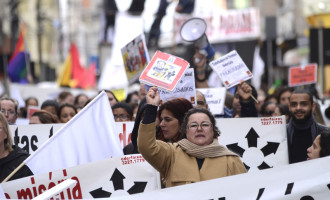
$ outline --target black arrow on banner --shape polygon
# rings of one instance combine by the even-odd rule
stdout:
[[[147,182],[134,182],[134,185],[128,190],[127,191],[130,195],[138,193],[144,192],[145,188],[147,184]]]
[[[242,157],[242,156],[245,151],[245,149],[244,149],[239,146],[238,147],[238,143],[234,143],[232,144],[226,145],[228,149],[236,153],[241,157]]]
[[[247,138],[248,144],[249,149],[251,147],[257,147],[257,140],[259,137],[259,136],[253,128],[252,127],[248,133],[245,138]]]
[[[91,196],[94,198],[108,198],[110,197],[112,193],[109,192],[101,189],[103,188],[101,187],[97,189],[90,192]]]
[[[271,142],[267,142],[267,145],[262,148],[261,150],[263,153],[265,157],[272,153],[274,153],[275,154],[280,144],[281,143]]]
[[[111,182],[112,180],[115,191],[121,189],[123,190],[124,189],[123,180],[124,178],[125,180],[125,176],[116,168],[111,178],[110,179]]]
[[[251,166],[246,165],[243,161],[243,163],[247,171],[249,171],[250,167]]]
[[[266,163],[264,162],[258,166],[258,169],[262,170],[265,169],[272,168]]]

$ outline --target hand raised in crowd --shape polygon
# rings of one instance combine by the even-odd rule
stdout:
[[[159,93],[157,87],[153,87],[149,88],[149,89],[146,96],[146,100],[147,104],[149,104],[153,105],[158,106],[160,102],[160,98]]]
[[[237,85],[237,91],[238,95],[243,99],[241,100],[245,100],[245,101],[249,100],[252,94],[252,87],[248,84],[245,82],[241,82],[241,83]]]
[[[198,49],[196,49],[195,52],[196,52],[193,57],[193,62],[196,67],[197,71],[201,71],[204,70],[204,66],[205,66],[207,59],[206,61],[206,56],[200,53]]]

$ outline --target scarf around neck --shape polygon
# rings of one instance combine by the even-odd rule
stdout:
[[[179,141],[178,144],[183,151],[189,155],[198,158],[212,158],[224,156],[230,155],[228,156],[238,156],[238,155],[230,151],[224,146],[219,144],[217,139],[213,139],[213,141],[211,144],[204,146],[197,145],[193,143],[186,139],[183,139]]]
[[[293,135],[295,130],[299,131],[300,130],[305,130],[310,128],[311,129],[311,133],[313,142],[317,135],[317,126],[313,116],[312,114],[311,116],[306,122],[301,124],[299,123],[295,123],[293,119],[290,119],[287,130],[289,138],[288,137],[289,143],[290,145],[292,142]]]

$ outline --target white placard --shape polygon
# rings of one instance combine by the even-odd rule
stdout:
[[[210,65],[220,78],[223,84],[227,89],[232,87],[238,84],[243,81],[245,81],[252,78],[253,75],[236,51],[235,49],[227,54],[218,59],[211,62],[210,61]]]
[[[189,101],[195,106],[197,105],[196,98],[195,80],[194,77],[194,71],[191,67],[185,71],[185,72],[181,79],[176,86],[173,91],[170,91],[159,88],[158,89],[161,101],[163,103],[172,99],[182,97],[180,98],[185,98]]]
[[[278,117],[248,118],[227,118],[217,119],[217,126],[221,132],[219,139],[219,143],[238,154],[241,158],[249,172],[256,171],[263,169],[272,168],[289,164],[288,159],[288,153],[287,138],[285,116],[280,116]]]
[[[222,87],[223,88],[198,88],[197,90],[201,92],[204,95],[210,111],[211,111],[213,115],[220,115],[224,113],[224,105],[226,92],[226,88]]]

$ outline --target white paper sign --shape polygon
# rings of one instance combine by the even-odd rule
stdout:
[[[24,149],[30,154],[35,151],[46,141],[60,129],[65,124],[34,124],[32,125],[9,125],[10,131],[13,137],[14,144],[19,146],[19,147]]]
[[[204,95],[210,111],[211,111],[213,115],[220,115],[224,113],[224,105],[226,92],[226,88],[222,87],[223,88],[198,88],[197,90],[201,92]]]
[[[232,151],[238,154],[241,158],[249,172],[286,165],[288,165],[288,149],[287,144],[285,116],[278,117],[248,118],[227,118],[217,119],[217,126],[221,132],[219,139],[219,143],[226,146]]]
[[[72,188],[65,190],[53,199],[87,199],[105,197],[109,198],[110,197],[134,194],[153,190],[160,189],[160,177],[158,172],[150,165],[144,159],[140,154],[135,154],[122,157],[118,157],[100,161],[77,166],[61,170],[23,178],[11,181],[1,184],[6,196],[12,199],[31,199],[39,195],[43,192],[57,185],[63,181],[70,178],[77,181],[77,184]]]
[[[194,71],[191,67],[185,71],[185,72],[181,79],[176,86],[173,91],[170,91],[159,88],[158,89],[160,96],[160,98],[163,103],[172,99],[182,97],[180,98],[185,98],[189,101],[195,106],[197,105],[196,98],[195,80],[194,77]]]
[[[227,89],[232,87],[238,84],[242,81],[244,81],[252,78],[252,74],[239,55],[236,51],[235,49],[227,54],[218,59],[211,62],[210,61],[210,65],[215,72],[216,72]]]

